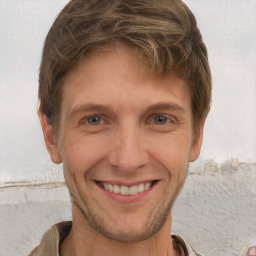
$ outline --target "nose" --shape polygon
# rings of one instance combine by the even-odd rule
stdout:
[[[145,146],[146,146],[143,140],[143,135],[141,130],[137,127],[127,127],[121,128],[117,130],[116,134],[113,139],[113,145],[112,150],[109,156],[109,163],[113,166],[119,170],[127,172],[131,172],[136,170],[146,164],[148,160],[148,155]]]

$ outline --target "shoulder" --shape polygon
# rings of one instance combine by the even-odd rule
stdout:
[[[31,256],[46,256],[44,255],[58,256],[58,251],[60,242],[65,238],[70,231],[72,226],[72,222],[68,221],[69,222],[64,222],[58,223],[53,226],[48,230],[45,233],[42,238],[40,244],[28,255]]]
[[[186,240],[180,236],[176,235],[172,235],[172,238],[176,243],[177,244],[181,247],[182,247],[182,248],[184,252],[184,256],[203,256],[203,255],[199,253],[194,249],[190,246]]]

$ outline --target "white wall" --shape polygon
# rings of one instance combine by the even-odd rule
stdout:
[[[250,243],[256,244],[256,197],[256,173],[256,24],[256,0],[185,0],[195,14],[208,49],[213,78],[213,104],[205,129],[205,138],[200,159],[190,166],[190,172],[187,183],[174,211],[174,230],[182,234],[206,255],[238,255]],[[61,167],[52,164],[45,149],[38,119],[36,114],[37,100],[38,72],[43,41],[49,28],[57,14],[68,0],[18,0],[0,0],[0,225],[5,228],[0,231],[0,255],[25,255],[36,244],[47,227],[55,222],[70,218],[68,193],[63,185],[63,178]],[[37,231],[32,231],[37,224],[40,218],[40,225]],[[2,230],[6,230],[7,234],[2,237]]]
[[[218,164],[222,164],[228,160],[236,159],[240,162],[256,162],[256,71],[256,21],[255,17],[256,9],[256,1],[252,0],[209,0],[205,1],[199,0],[187,0],[186,2],[194,12],[196,16],[208,49],[213,78],[213,98],[212,109],[207,122],[206,127],[204,145],[200,159],[203,163],[210,159],[214,159]]]
[[[18,1],[0,0],[0,29],[1,33],[0,42],[1,57],[0,80],[0,139],[0,185],[3,186],[9,183],[16,182],[36,183],[55,181],[59,178],[60,168],[57,168],[51,164],[45,149],[36,112],[37,106],[38,71],[43,43],[47,32],[58,12],[68,2],[63,0]]]

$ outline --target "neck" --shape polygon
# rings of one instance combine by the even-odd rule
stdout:
[[[174,249],[172,240],[170,235],[171,231],[172,216],[170,214],[167,220],[162,229],[158,231],[155,235],[148,239],[143,241],[130,243],[111,240],[102,235],[92,228],[85,219],[80,211],[73,206],[73,223],[72,228],[69,234],[60,246],[60,255],[63,256],[73,255],[74,256],[97,256],[101,255],[110,256],[126,256],[130,255],[137,256],[148,256],[152,255],[165,256],[175,256],[178,254]]]

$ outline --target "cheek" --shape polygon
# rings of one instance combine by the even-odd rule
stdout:
[[[69,172],[78,175],[84,175],[88,170],[99,162],[105,155],[107,149],[106,146],[107,145],[102,138],[96,136],[90,137],[84,136],[66,136],[62,149],[62,156],[64,169]]]
[[[173,133],[174,134],[169,134],[165,136],[159,137],[150,145],[150,154],[165,167],[169,171],[171,175],[174,175],[183,171],[183,169],[186,174],[188,163],[190,148],[190,137],[186,133],[177,135]]]

